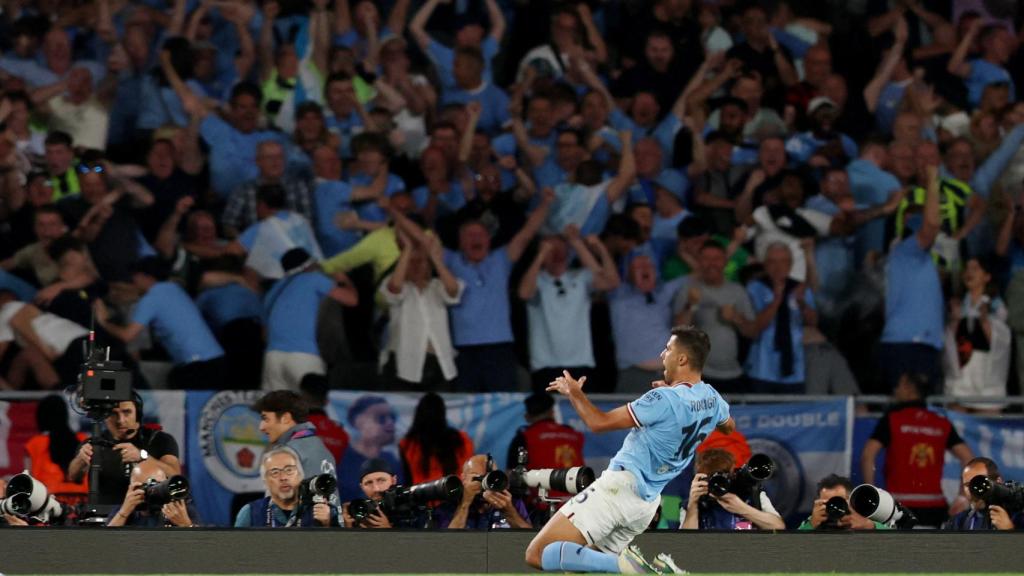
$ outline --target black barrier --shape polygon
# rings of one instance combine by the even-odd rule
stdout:
[[[444,532],[329,530],[127,529],[64,529],[0,528],[0,574],[162,574],[435,573],[508,573],[532,571],[523,563],[524,549],[535,534],[529,531],[473,532],[462,531]],[[658,552],[670,552],[680,567],[691,572],[858,572],[954,573],[1013,572],[1020,570],[1020,552],[1024,547],[1024,535],[1017,533],[874,532],[840,533],[787,532],[783,533],[712,533],[674,532],[648,532],[636,540],[648,557]]]

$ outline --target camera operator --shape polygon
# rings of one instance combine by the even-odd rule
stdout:
[[[858,530],[889,529],[883,524],[872,521],[855,512],[849,504],[849,497],[853,490],[853,485],[849,479],[832,473],[819,481],[817,487],[817,498],[814,502],[811,516],[799,526],[798,530],[829,529],[847,529]],[[846,514],[838,517],[834,516],[838,511],[830,518],[828,503],[831,498],[840,497],[846,501]]]
[[[378,458],[374,458],[364,462],[360,470],[360,486],[366,498],[380,504],[386,491],[397,485],[397,478],[390,464],[385,460]],[[379,508],[373,511],[363,519],[358,520],[350,516],[348,507],[350,503],[345,503],[343,507],[343,513],[346,526],[369,528],[393,528],[392,523],[385,513]],[[412,522],[409,527],[422,526],[422,523],[416,524]]]
[[[129,486],[120,509],[113,513],[108,519],[107,527],[131,526],[136,527],[180,527],[184,528],[195,527],[198,520],[198,513],[191,503],[190,499],[174,500],[162,505],[159,509],[147,507],[145,484],[150,481],[163,482],[168,478],[163,468],[151,459],[140,462],[132,468]]]
[[[718,497],[709,493],[708,477],[716,473],[732,473],[735,467],[735,460],[730,452],[720,449],[708,449],[697,456],[696,473],[692,482],[687,507],[680,524],[680,529],[713,530],[785,530],[785,523],[773,506],[766,493],[757,486],[752,489],[750,497],[745,499],[731,492]]]
[[[267,393],[254,404],[253,410],[259,413],[261,418],[259,430],[267,435],[271,448],[287,446],[297,454],[304,477],[311,477],[326,472],[337,479],[335,460],[317,433],[316,427],[308,421],[309,407],[297,392],[286,390],[278,390]],[[336,497],[333,502],[337,504]]]
[[[1000,485],[1004,483],[997,465],[993,460],[983,457],[976,457],[969,461],[962,470],[962,492],[969,500],[970,504],[969,508],[955,515],[946,522],[942,528],[948,530],[968,531],[985,530],[1014,530],[1024,527],[1024,513],[1018,512],[1012,515],[1002,506],[987,503],[982,499],[972,494],[969,488],[972,479],[980,475],[985,476],[995,484]]]
[[[508,490],[494,491],[484,490],[481,481],[486,472],[497,469],[494,463],[487,455],[479,454],[471,457],[464,464],[461,477],[463,488],[462,500],[451,514],[446,527],[452,529],[488,530],[495,528],[532,528],[532,524],[526,519],[529,515],[522,500],[512,496]],[[446,505],[442,513],[449,511],[450,507]],[[445,526],[443,520],[440,525]]]
[[[161,470],[166,477],[181,474],[178,443],[169,433],[141,425],[142,409],[141,397],[136,396],[135,400],[120,402],[105,420],[106,429],[98,439],[92,438],[84,443],[68,467],[68,479],[73,482],[80,482],[86,475],[93,457],[99,458],[100,480],[98,488],[99,504],[118,504],[129,487],[129,477],[132,472],[132,464],[148,462]]]
[[[266,487],[267,496],[247,504],[238,512],[233,527],[268,527],[273,528],[297,526],[339,527],[339,518],[337,508],[327,502],[316,502],[311,506],[303,506],[300,500],[300,486],[304,478],[299,456],[294,450],[286,446],[279,446],[268,449],[261,458],[260,473]]]

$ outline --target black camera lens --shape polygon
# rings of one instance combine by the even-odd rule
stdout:
[[[825,503],[826,514],[829,521],[837,521],[850,513],[849,505],[846,499],[841,496],[834,496]]]
[[[716,497],[721,497],[730,492],[732,483],[732,475],[726,472],[715,472],[708,477],[708,489],[710,494]]]

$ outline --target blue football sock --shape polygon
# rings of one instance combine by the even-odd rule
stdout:
[[[610,573],[619,573],[618,557],[614,555],[587,548],[576,543],[564,542],[554,542],[546,546],[542,553],[542,566],[545,571],[593,572]]]

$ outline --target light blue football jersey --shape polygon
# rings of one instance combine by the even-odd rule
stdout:
[[[618,453],[610,460],[609,469],[626,469],[636,475],[638,495],[646,501],[653,501],[658,498],[665,485],[678,475],[691,461],[698,445],[720,424],[729,419],[729,406],[716,390],[706,383],[701,382],[693,386],[679,385],[652,389],[627,406],[637,426],[630,431]]]

